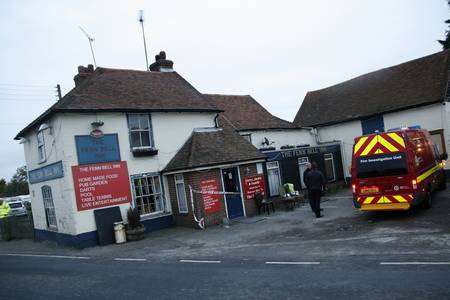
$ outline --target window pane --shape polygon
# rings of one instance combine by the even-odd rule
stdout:
[[[140,147],[141,145],[140,136],[140,132],[131,132],[131,146],[134,147]]]
[[[177,183],[176,186],[177,197],[178,201],[179,209],[180,212],[187,212],[187,205],[184,188],[185,188],[183,183]]]
[[[128,115],[128,119],[129,125],[130,130],[135,130],[139,129],[139,115]]]
[[[154,182],[154,189],[155,193],[159,193],[161,192],[160,187],[160,181],[159,176],[155,176],[154,178],[153,176]]]
[[[141,114],[139,118],[140,120],[140,129],[143,130],[148,130],[149,128],[149,120],[148,115],[144,114],[142,116]]]
[[[147,131],[142,131],[140,132],[141,138],[141,144],[142,142],[141,146],[148,147],[152,146],[151,145],[150,143],[149,132]]]

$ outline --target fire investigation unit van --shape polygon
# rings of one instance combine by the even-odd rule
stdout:
[[[353,148],[352,163],[351,167],[353,198],[355,207],[363,211],[384,210],[406,210],[413,206],[420,205],[426,208],[430,208],[432,204],[432,194],[435,190],[446,189],[446,180],[444,170],[444,161],[448,154],[440,154],[438,149],[427,130],[406,128],[401,130],[391,131],[361,136],[356,138]]]

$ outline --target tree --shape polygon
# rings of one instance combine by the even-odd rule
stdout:
[[[1,178],[0,181],[0,197],[2,197],[6,188],[6,186],[7,184],[5,179],[3,178]]]
[[[438,42],[442,45],[443,49],[443,50],[450,49],[450,19],[449,19],[444,22],[449,25],[449,30],[446,30],[446,39],[444,40],[438,40]],[[448,5],[450,6],[450,1],[448,1]]]
[[[4,190],[4,196],[9,197],[20,195],[30,194],[29,193],[29,191],[27,179],[27,171],[26,166],[24,166],[17,169],[16,172],[11,179],[6,185],[5,189]]]

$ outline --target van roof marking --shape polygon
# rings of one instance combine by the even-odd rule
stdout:
[[[390,143],[381,135],[379,135],[378,138],[378,142],[382,144],[385,147],[391,152],[397,152],[400,150],[395,147],[395,146]]]

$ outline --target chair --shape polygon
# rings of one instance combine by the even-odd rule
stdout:
[[[275,209],[273,201],[266,198],[264,198],[262,194],[258,192],[257,194],[256,192],[254,198],[256,206],[258,210],[258,214],[261,214],[261,207],[269,216],[270,214],[270,209],[272,209],[274,213],[275,211]]]

